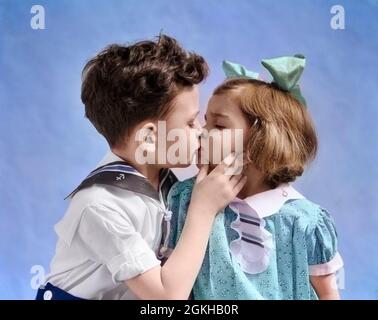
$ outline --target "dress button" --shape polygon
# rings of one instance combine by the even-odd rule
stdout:
[[[49,290],[45,291],[45,292],[43,296],[43,299],[46,300],[51,300],[52,298],[52,292]]]

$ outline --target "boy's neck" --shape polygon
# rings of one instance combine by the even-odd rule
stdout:
[[[243,172],[247,177],[247,181],[245,185],[238,195],[238,198],[243,199],[254,195],[263,192],[267,191],[272,189],[265,181],[263,174],[257,170],[254,166],[250,165]]]
[[[133,157],[128,156],[130,153],[126,151],[115,148],[114,149],[113,147],[112,152],[133,167],[140,173],[145,176],[156,190],[158,190],[160,181],[159,180],[159,176],[160,170],[161,168],[155,165],[147,164],[141,164],[137,163]]]

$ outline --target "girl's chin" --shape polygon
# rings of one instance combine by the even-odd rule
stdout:
[[[186,168],[190,166],[192,164],[188,163],[179,163],[177,164],[171,165],[171,168]]]
[[[200,154],[196,159],[195,163],[198,169],[200,169],[204,164],[208,164],[209,166],[209,170],[211,170],[216,166],[212,163],[210,163],[207,159],[207,161],[202,159]]]
[[[213,170],[216,166],[208,159],[208,156],[203,148],[199,148],[195,154],[194,161],[194,162],[198,169],[200,169],[204,164],[208,164],[209,166],[209,171]]]
[[[212,164],[209,164],[208,172],[211,172],[216,166]],[[197,168],[200,169],[202,169],[200,168],[204,165],[202,164],[196,164]]]

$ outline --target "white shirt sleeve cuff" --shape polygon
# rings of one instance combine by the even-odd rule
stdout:
[[[127,250],[112,259],[107,264],[107,266],[112,275],[114,283],[121,282],[130,279],[151,269],[156,266],[160,265],[161,261],[157,259],[156,254],[149,248],[146,250],[142,250],[138,253]]]

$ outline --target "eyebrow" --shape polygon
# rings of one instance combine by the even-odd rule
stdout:
[[[215,112],[210,112],[211,115],[216,117],[216,116],[220,117],[229,118],[229,116],[227,114]],[[206,114],[205,115],[206,117]]]

